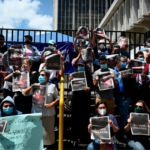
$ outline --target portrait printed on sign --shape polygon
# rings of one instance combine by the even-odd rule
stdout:
[[[91,139],[96,139],[101,140],[99,139],[106,140],[110,141],[111,138],[110,133],[110,126],[108,122],[109,121],[109,117],[107,116],[105,117],[92,117],[91,120],[92,127],[91,132]]]
[[[3,72],[0,72],[0,89],[3,89],[4,83],[4,79],[9,73],[5,71],[1,71]]]
[[[88,28],[83,26],[82,26],[78,28],[78,33],[79,31],[78,35],[78,39],[89,39]]]
[[[96,28],[96,34],[95,32],[96,36],[96,39],[105,39],[105,36],[106,38],[105,32],[103,28]]]
[[[40,85],[39,87],[35,86],[32,86],[32,90],[33,100],[32,101],[33,105],[36,105],[40,107],[44,107],[44,105],[46,102],[46,86],[44,86]]]
[[[86,63],[92,63],[93,61],[92,53],[92,49],[90,48],[88,49],[83,49],[81,52],[82,59],[85,60]]]
[[[19,65],[19,67],[22,63],[23,53],[23,45],[13,45],[10,47],[14,48],[14,50],[10,50],[9,48],[8,53],[8,61],[10,66]]]
[[[117,44],[118,42],[118,46],[119,44],[121,48],[123,45],[125,46],[129,45],[129,39],[122,36],[122,37],[119,38]]]
[[[99,75],[99,82],[98,83],[100,92],[101,91],[111,89],[115,88],[114,87],[114,83],[112,78],[111,77],[111,73],[109,72],[107,73],[106,73]]]
[[[13,83],[12,87],[13,85],[12,89],[13,87],[13,92],[17,91],[21,91],[21,89],[27,89],[25,88],[29,87],[29,73],[27,72],[21,72],[21,74],[18,74],[14,73],[13,76]]]
[[[116,59],[118,55],[119,54],[115,54],[113,55],[106,55],[106,57],[108,64],[109,69],[110,68],[114,68],[115,67],[117,62],[116,63]]]
[[[132,70],[130,69],[126,69],[128,70],[119,71],[118,77],[119,76],[121,82],[124,78],[131,76],[130,75],[132,74]]]
[[[149,114],[139,113],[130,113],[130,118],[132,118],[131,125],[131,131],[133,135],[147,135],[148,137],[149,133],[149,127],[148,122],[149,118]]]

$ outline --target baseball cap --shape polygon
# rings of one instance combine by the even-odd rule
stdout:
[[[102,39],[100,40],[99,40],[98,44],[103,43],[105,43],[105,41],[106,40]]]
[[[146,42],[150,42],[150,38],[147,38]]]
[[[56,42],[53,40],[49,40],[48,44],[55,45],[56,45]]]
[[[80,59],[77,64],[85,65],[85,61],[82,59]]]
[[[26,35],[23,37],[28,37],[32,42],[32,36],[30,35]]]
[[[80,43],[85,43],[87,42],[83,39],[78,42]]]

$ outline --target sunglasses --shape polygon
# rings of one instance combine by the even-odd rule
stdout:
[[[136,105],[134,106],[137,107],[138,107],[142,109],[144,107]]]
[[[45,76],[45,74],[41,74],[38,76]]]
[[[97,109],[105,109],[107,107],[100,107]]]

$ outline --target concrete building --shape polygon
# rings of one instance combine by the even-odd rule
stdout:
[[[104,16],[113,2],[115,0],[53,0],[53,30],[76,30],[80,25],[86,26],[90,29],[88,30],[94,29],[98,26]]]

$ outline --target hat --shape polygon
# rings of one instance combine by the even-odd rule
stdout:
[[[103,43],[105,43],[105,41],[106,40],[102,39],[100,40],[99,40],[98,44]]]
[[[80,43],[85,43],[87,42],[83,39],[78,42]]]
[[[80,65],[78,64],[85,65],[85,61],[82,59],[80,59],[77,64]]]
[[[48,44],[55,45],[56,45],[56,42],[53,40],[49,40]]]
[[[32,42],[32,36],[30,35],[26,35],[23,37],[28,37]]]
[[[150,38],[147,38],[146,42],[150,42]]]
[[[49,55],[53,53],[50,51],[45,51],[44,54],[44,56],[48,56]]]

